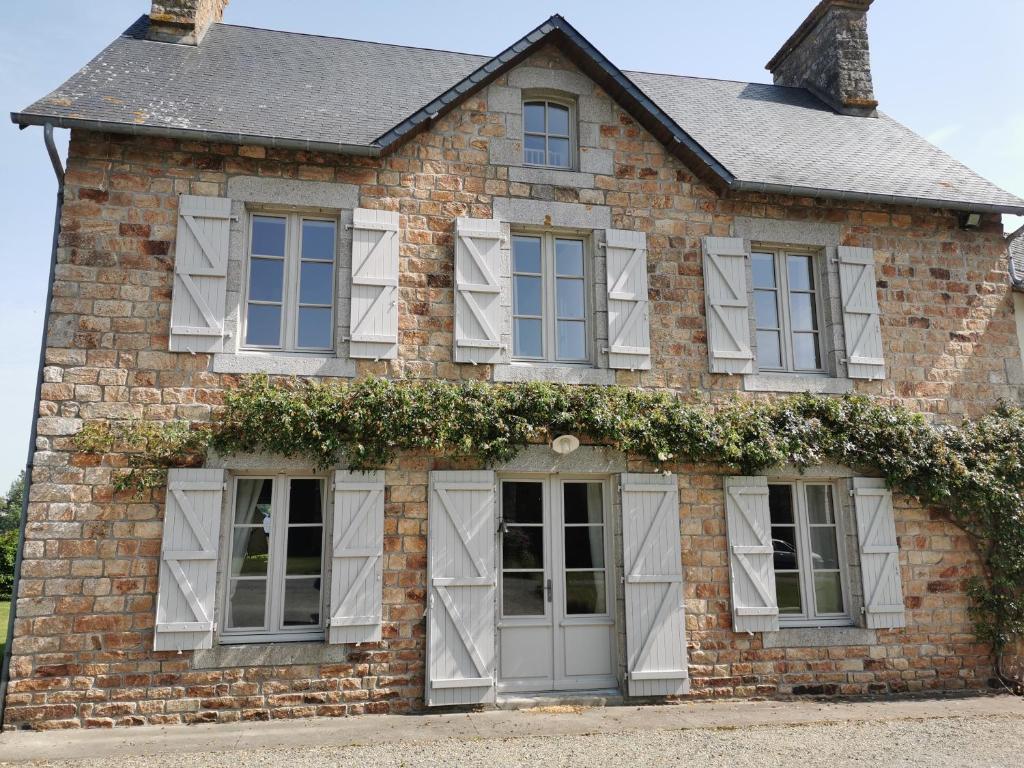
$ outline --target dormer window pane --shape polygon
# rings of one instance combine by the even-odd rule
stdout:
[[[524,160],[525,164],[562,168],[572,167],[573,154],[572,149],[572,123],[570,106],[545,100],[525,102],[523,106],[524,152]]]

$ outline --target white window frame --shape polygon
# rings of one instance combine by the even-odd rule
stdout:
[[[324,475],[296,474],[264,474],[235,474],[230,485],[231,491],[226,512],[227,520],[223,548],[225,555],[223,569],[221,628],[219,640],[220,644],[315,641],[324,640],[330,590],[328,569],[330,558],[326,549],[330,540],[330,522],[332,518],[331,483]],[[243,480],[270,480],[274,482],[272,499],[271,542],[268,563],[264,628],[229,628],[231,589],[231,562],[238,483]],[[290,483],[294,480],[319,480],[322,484],[321,590],[320,626],[286,627],[282,624],[287,547],[286,531],[290,515],[288,503]],[[288,510],[286,516],[277,512],[279,508]]]
[[[570,366],[592,367],[594,356],[593,277],[592,236],[576,231],[515,227],[511,229],[510,245],[510,260],[512,305],[511,310],[511,353],[513,362]],[[555,262],[555,240],[574,240],[582,243],[583,255],[584,327],[585,357],[577,359],[562,359],[557,356],[557,307]],[[515,313],[515,277],[520,274],[534,275],[536,273],[520,273],[515,270],[514,241],[518,237],[541,239],[542,327],[543,356],[537,357],[520,356],[515,354],[515,319],[520,316]]]
[[[750,251],[751,270],[755,254],[772,254],[775,276],[776,307],[780,325],[779,330],[782,367],[762,366],[755,354],[755,361],[759,371],[803,375],[827,375],[826,351],[824,345],[825,335],[824,296],[822,290],[822,253],[816,249],[753,244]],[[790,305],[790,291],[787,260],[790,255],[809,257],[812,274],[812,291],[801,290],[796,293],[813,293],[816,328],[816,342],[820,365],[816,368],[796,368]],[[762,328],[758,325],[756,311],[756,292],[770,290],[756,287],[751,271],[751,300],[754,317],[754,341],[756,350],[758,343],[758,332]]]
[[[799,579],[803,609],[802,614],[778,613],[780,627],[853,626],[852,596],[850,590],[850,572],[846,549],[846,540],[841,484],[833,480],[823,479],[794,480],[769,478],[768,485],[781,485],[790,487],[794,502],[793,508],[797,543]],[[806,497],[806,486],[826,486],[831,489],[840,578],[844,611],[840,613],[817,614],[813,579],[814,574],[809,555],[811,551],[810,530]]]
[[[338,249],[340,221],[338,217],[319,213],[259,207],[247,211],[247,228],[244,277],[242,288],[239,323],[240,328],[239,349],[245,351],[274,351],[303,354],[313,354],[334,353],[336,346],[336,332],[338,304]],[[281,343],[277,345],[259,345],[246,343],[248,317],[250,278],[254,230],[253,219],[258,217],[286,219],[286,224],[282,295]],[[335,238],[333,260],[333,283],[331,293],[330,343],[324,347],[299,347],[297,343],[301,265],[301,250],[302,224],[304,220],[330,222],[335,226]],[[259,258],[275,258],[260,255]]]
[[[522,101],[522,108],[521,112],[523,128],[522,137],[522,161],[525,166],[563,170],[573,170],[576,166],[577,150],[577,138],[575,102],[571,99],[545,94],[524,94]],[[564,138],[568,140],[568,162],[564,165],[555,165],[548,163],[537,163],[529,162],[526,158],[526,135],[541,136],[545,137],[545,159],[549,158],[548,143],[548,138]],[[568,135],[549,133],[547,122],[549,104],[568,110]],[[544,104],[545,110],[545,129],[543,133],[526,130],[526,118],[525,113],[527,104]]]

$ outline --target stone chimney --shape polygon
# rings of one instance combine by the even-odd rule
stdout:
[[[821,0],[766,66],[777,85],[805,87],[842,114],[874,117],[877,105],[872,86],[866,15],[873,0]]]
[[[210,25],[222,21],[224,9],[230,0],[152,0],[151,10],[149,16],[150,21],[147,36],[152,40],[198,46]]]

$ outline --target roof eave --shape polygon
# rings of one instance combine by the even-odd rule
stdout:
[[[13,112],[10,120],[22,128],[50,124],[55,127],[140,136],[146,136],[270,147],[298,150],[366,156],[379,156],[382,149],[378,146],[307,140],[298,138],[215,131],[209,130],[94,120],[20,112]]]

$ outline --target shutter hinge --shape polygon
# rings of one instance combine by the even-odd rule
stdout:
[[[226,481],[222,483],[222,491],[226,492],[228,489],[228,484]]]

